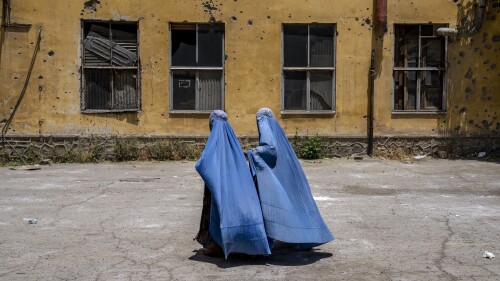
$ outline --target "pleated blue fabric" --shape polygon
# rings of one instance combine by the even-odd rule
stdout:
[[[297,243],[307,249],[333,240],[333,236],[323,220],[311,193],[308,182],[296,155],[287,138],[285,133],[275,118],[271,110],[267,108],[262,108],[257,113],[257,122],[259,134],[259,146],[247,151],[252,175],[256,177],[258,191],[264,218],[266,233],[270,238],[289,243]]]
[[[211,132],[201,156],[195,167],[209,189],[211,193],[211,205],[209,229],[212,239],[223,249],[226,259],[230,253],[243,253],[251,255],[267,255],[271,253],[265,231],[262,213],[256,189],[241,147],[237,138],[228,122],[226,113],[219,109],[211,113],[209,121]]]

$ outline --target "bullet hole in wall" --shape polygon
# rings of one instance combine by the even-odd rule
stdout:
[[[485,120],[482,120],[482,124],[485,129],[489,129],[489,127],[494,123],[492,122],[490,123]]]
[[[89,0],[84,3],[84,9],[92,10],[93,11],[97,11],[97,5],[100,5],[100,1],[98,0]]]
[[[464,77],[467,79],[471,79],[473,75],[473,72],[471,68],[469,67]]]

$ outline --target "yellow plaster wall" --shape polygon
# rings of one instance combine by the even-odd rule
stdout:
[[[2,46],[0,77],[0,119],[6,119],[21,90],[34,47],[38,28],[42,27],[42,42],[24,100],[13,121],[9,133],[15,135],[91,135],[204,136],[208,134],[208,115],[169,114],[169,35],[168,26],[170,22],[208,22],[212,19],[225,23],[225,107],[232,125],[238,135],[256,135],[255,113],[259,107],[271,107],[288,134],[317,134],[335,136],[366,136],[368,73],[372,40],[373,2],[365,0],[334,1],[330,0],[208,1],[181,0],[173,1],[154,0],[46,1],[28,0],[20,1],[12,0],[12,21],[33,24],[29,31],[6,31]],[[494,20],[485,21],[484,28],[490,30],[487,36],[492,48],[481,47],[482,31],[472,38],[473,42],[457,41],[449,44],[450,71],[448,76],[449,86],[448,111],[447,115],[398,117],[391,114],[393,23],[447,23],[452,27],[456,26],[459,9],[453,1],[443,0],[413,1],[388,0],[388,32],[380,40],[381,55],[375,85],[375,135],[445,135],[454,133],[455,124],[463,124],[458,133],[491,133],[496,121],[487,129],[475,127],[483,120],[495,120],[499,106],[498,89],[498,69],[484,70],[475,48],[480,48],[485,61],[489,57],[489,67],[498,62],[498,42],[490,42],[499,32]],[[80,31],[82,19],[118,20],[139,21],[140,44],[142,111],[136,114],[81,114],[80,109]],[[336,114],[324,116],[286,116],[280,114],[281,76],[281,27],[283,23],[313,23],[337,23],[336,60]],[[475,81],[462,81],[468,66],[473,69]],[[95,2],[96,10],[83,8],[85,2]],[[481,99],[481,87],[487,87],[486,102]],[[464,93],[467,87],[472,87],[473,93],[467,98]],[[467,107],[466,113],[459,113],[462,105]],[[207,4],[217,9],[207,9]]]

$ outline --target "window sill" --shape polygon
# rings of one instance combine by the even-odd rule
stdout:
[[[444,111],[392,111],[392,114],[395,115],[445,115],[447,112],[443,110]]]
[[[169,113],[172,114],[180,114],[178,115],[186,114],[203,115],[207,115],[213,112],[215,110],[170,110]]]
[[[102,114],[113,113],[111,114],[120,113],[138,113],[141,111],[138,109],[123,109],[111,110],[93,109],[85,109],[87,110],[82,110],[81,113],[86,114],[95,114],[97,113]]]
[[[317,115],[325,116],[326,115],[335,115],[336,113],[336,111],[317,111],[299,110],[282,110],[281,113],[281,115],[291,115],[289,116],[296,115],[308,115],[312,116]]]

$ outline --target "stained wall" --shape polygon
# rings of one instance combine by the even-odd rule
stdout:
[[[500,128],[498,113],[500,107],[498,58],[500,42],[499,8],[489,3],[481,31],[471,37],[450,39],[448,43],[447,110],[443,114],[401,115],[392,113],[392,74],[394,39],[394,23],[444,23],[452,27],[469,25],[474,14],[473,1],[428,0],[424,1],[410,1],[388,0],[387,31],[381,36],[373,36],[373,1],[361,0],[338,1],[326,0],[265,0],[248,1],[138,0],[62,1],[12,0],[11,22],[31,24],[30,28],[2,28],[0,68],[0,121],[8,118],[24,86],[29,65],[35,49],[38,31],[42,27],[41,47],[37,54],[24,98],[7,133],[14,136],[32,135],[55,136],[125,135],[144,136],[208,136],[207,114],[169,114],[169,23],[189,22],[194,23],[222,22],[225,26],[225,108],[235,132],[241,136],[256,136],[255,113],[260,106],[271,108],[289,135],[321,135],[339,137],[366,137],[368,104],[370,55],[372,48],[376,50],[376,62],[374,118],[376,136],[411,136],[498,135]],[[138,21],[141,77],[141,111],[137,113],[89,114],[80,112],[81,69],[81,20]],[[282,23],[313,23],[336,23],[336,114],[322,115],[284,115],[280,113],[281,79]]]

